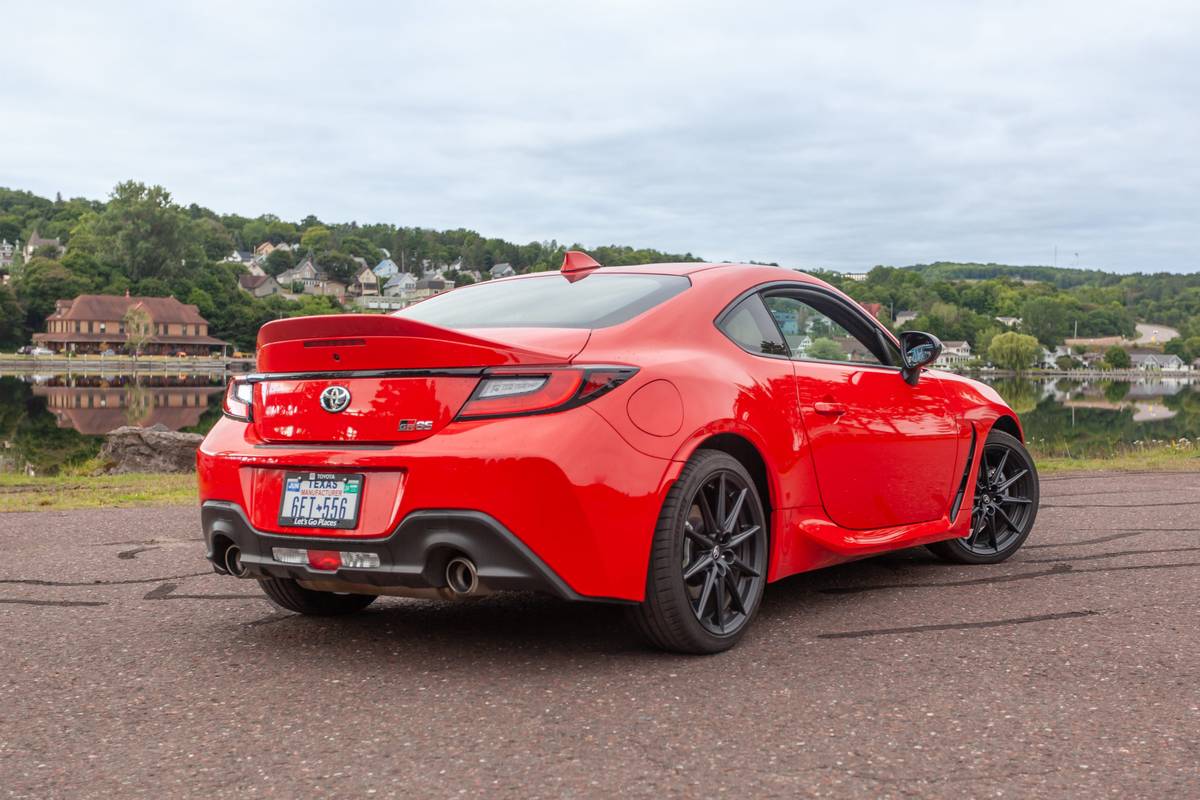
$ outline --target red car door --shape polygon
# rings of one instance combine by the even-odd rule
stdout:
[[[895,344],[862,311],[835,294],[813,287],[791,287],[767,291],[764,300],[788,343],[794,361],[797,395],[823,504],[830,519],[842,527],[864,530],[935,520],[946,514],[951,504],[958,443],[958,423],[949,412],[939,381],[926,375],[913,387],[902,378]]]

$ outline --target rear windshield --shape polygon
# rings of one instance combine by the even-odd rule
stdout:
[[[572,282],[562,275],[552,273],[545,276],[476,284],[433,297],[394,313],[398,316],[448,328],[534,327],[573,328],[601,328],[625,322],[687,289],[690,285],[689,278],[682,276],[644,274],[612,274],[594,273]]]

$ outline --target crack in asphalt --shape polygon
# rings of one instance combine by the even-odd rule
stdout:
[[[206,595],[186,594],[173,594],[179,585],[172,583],[164,583],[143,595],[143,600],[176,600],[180,599],[201,600],[257,599],[266,599],[259,595],[223,594]]]
[[[1090,503],[1086,505],[1079,505],[1044,503],[1040,504],[1039,510],[1049,508],[1064,508],[1081,509],[1104,508],[1157,508],[1200,505],[1200,501],[1180,501],[1182,502],[1158,503],[1132,504],[1098,504]]]
[[[891,589],[926,588],[941,588],[1002,583],[1056,576],[1086,574],[1117,571],[1136,571],[1200,567],[1200,562],[1179,562],[1177,563],[1146,565],[1129,565],[1075,569],[1068,563],[1059,565],[1044,571],[1019,573],[985,578],[940,582],[883,584],[853,587],[830,587],[817,590],[818,593],[835,595],[852,594]]]
[[[139,553],[161,549],[159,546],[141,546],[128,550],[117,553],[117,558],[123,560],[133,560]]]
[[[1179,533],[1183,532],[1200,533],[1200,529],[1182,528],[1173,528],[1171,529],[1111,529],[1121,531],[1112,535],[1071,542],[1057,543],[1025,544],[1022,549],[1071,547],[1105,543],[1117,540],[1155,533]]]
[[[142,579],[113,580],[69,581],[54,581],[34,579],[0,578],[0,584],[12,584],[63,587],[126,585],[148,583],[156,583],[168,580],[207,576],[214,573],[207,571],[177,575]]]
[[[82,607],[106,606],[108,602],[96,601],[78,601],[56,600],[40,600],[16,598],[0,598],[0,604],[17,604],[39,606]]]
[[[1127,472],[1115,472],[1104,474],[1097,474],[1087,473],[1075,475],[1066,475],[1051,477],[1039,477],[1039,483],[1047,483],[1074,480],[1087,480],[1091,481],[1109,479],[1126,479],[1137,476],[1162,476],[1164,472],[1146,471],[1131,471]],[[1181,470],[1170,474],[1179,475],[1200,475],[1199,471]]]
[[[940,631],[988,628],[1085,617],[1099,615],[1100,612],[1092,610],[1082,610],[1080,611],[1060,612],[1033,616],[985,621],[925,625],[882,629],[870,629],[820,634],[816,637],[824,639],[861,638],[884,635],[936,632]]]
[[[1027,559],[1020,562],[1027,564],[1059,563],[1120,557],[1125,556],[1165,553],[1175,553],[1200,551],[1200,547],[1183,547],[1181,548],[1169,548],[1119,551],[1104,553],[1075,556],[1064,558],[1036,559]]]

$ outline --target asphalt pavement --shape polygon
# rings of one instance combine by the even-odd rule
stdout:
[[[759,619],[738,648],[716,657],[681,657],[649,651],[632,637],[617,607],[571,604],[537,596],[501,596],[457,603],[384,599],[352,619],[308,619],[277,611],[252,583],[212,574],[203,558],[197,510],[188,508],[0,514],[0,798],[133,797],[668,797],[1198,797],[1200,788],[1200,473],[1057,476],[1044,479],[1039,522],[1024,549],[1004,565],[977,567],[945,565],[918,549],[803,575],[769,586]]]

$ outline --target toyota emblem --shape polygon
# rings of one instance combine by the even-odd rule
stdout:
[[[337,413],[343,411],[349,404],[351,397],[349,390],[346,387],[338,385],[332,385],[323,390],[320,396],[320,404],[323,409],[331,413]]]

